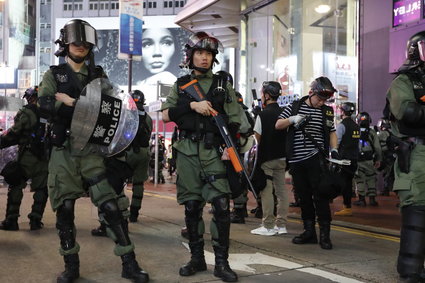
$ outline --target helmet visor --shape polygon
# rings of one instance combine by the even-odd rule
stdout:
[[[97,46],[97,36],[96,31],[93,27],[89,25],[83,24],[76,22],[78,23],[72,23],[64,27],[64,43],[66,44],[77,43],[77,44],[85,42]]]

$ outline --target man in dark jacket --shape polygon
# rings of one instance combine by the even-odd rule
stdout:
[[[278,105],[277,100],[281,93],[281,87],[279,83],[274,81],[263,82],[262,93],[262,105],[266,107],[258,116],[254,128],[255,136],[259,145],[258,152],[258,161],[257,166],[261,167],[267,177],[266,186],[261,192],[262,208],[263,213],[262,226],[250,232],[253,234],[268,236],[279,234],[288,234],[286,229],[288,208],[289,207],[288,196],[285,186],[285,170],[286,166],[285,155],[285,148],[286,130],[279,130],[275,129],[276,122],[282,110]],[[275,203],[274,196],[276,196],[277,202],[276,217],[274,214]]]

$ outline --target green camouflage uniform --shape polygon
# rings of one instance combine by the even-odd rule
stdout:
[[[361,146],[362,140],[359,141],[359,153],[363,152],[365,153],[373,151],[375,157],[371,160],[358,160],[358,167],[356,172],[354,178],[359,196],[376,196],[376,170],[374,166],[374,162],[382,160],[382,153],[379,140],[377,134],[373,129],[369,129],[368,141],[366,146]]]
[[[424,187],[425,181],[424,167],[425,153],[425,145],[417,143],[411,153],[410,164],[410,173],[405,173],[401,172],[396,160],[394,167],[395,180],[393,187],[393,191],[397,192],[400,199],[400,207],[411,206],[425,206],[425,191]],[[390,109],[396,120],[391,122],[391,131],[394,136],[401,138],[407,137],[400,133],[398,125],[398,120],[401,120],[404,114],[408,102],[416,102],[415,96],[413,90],[413,86],[407,75],[401,74],[394,79],[387,94],[387,98],[390,104]]]
[[[53,146],[49,164],[48,188],[51,205],[55,212],[67,199],[75,200],[87,194],[86,184],[104,175],[105,171],[104,157],[95,153],[90,152],[87,148],[80,150],[73,150],[71,146],[72,140],[68,136],[62,147]],[[108,182],[106,177],[88,188],[92,203],[97,207],[106,201],[117,198],[117,194]],[[54,96],[57,91],[56,81],[50,69],[44,75],[43,79],[39,87],[39,97],[48,96]],[[134,245],[121,246],[117,244],[114,251],[116,255],[124,255],[134,250]],[[75,72],[77,78],[83,83],[88,75],[88,69],[86,65],[83,65],[79,72]],[[65,255],[78,253],[80,245],[76,242],[75,246],[71,249],[65,251],[61,246],[60,251],[61,255]],[[56,110],[58,110],[62,102],[56,101]]]
[[[132,179],[132,191],[133,191],[130,209],[136,210],[138,211],[141,207],[144,190],[144,183],[148,178],[148,173],[150,154],[149,146],[147,147],[139,147],[139,151],[135,152],[134,147],[132,145],[126,153],[126,162],[134,171]],[[148,127],[147,132],[150,137],[152,130],[152,120],[150,116],[146,113],[146,124]]]
[[[27,107],[22,107],[14,118],[14,125],[5,133],[1,137],[0,144],[0,148],[4,148],[17,144],[19,145],[18,160],[23,172],[24,178],[17,184],[9,185],[8,195],[6,215],[6,219],[16,219],[20,216],[19,213],[20,206],[23,196],[23,190],[27,184],[27,180],[31,178],[31,190],[34,194],[33,197],[34,201],[31,212],[28,216],[30,219],[39,220],[42,218],[48,197],[47,190],[48,163],[47,156],[42,152],[37,156],[30,151],[39,149],[30,149],[31,145],[31,136],[37,128],[39,118],[35,112]],[[43,147],[40,150],[43,151]]]
[[[177,187],[177,200],[179,204],[183,204],[187,201],[191,200],[202,201],[204,206],[206,202],[211,202],[214,198],[225,195],[231,196],[231,192],[227,178],[219,178],[210,184],[203,180],[204,177],[214,175],[221,175],[226,174],[226,168],[216,148],[206,149],[203,141],[196,142],[189,139],[181,139],[172,144],[177,152],[176,165],[178,174],[176,183]],[[224,109],[228,116],[229,120],[229,124],[234,123],[241,124],[241,107],[237,102],[234,90],[228,82],[226,86],[227,91],[231,98],[231,102],[224,103]],[[196,78],[204,92],[207,93],[213,81],[213,75],[211,69],[207,73],[197,76],[192,73],[192,78]],[[174,84],[166,101],[162,106],[162,110],[177,106],[178,95],[177,84]],[[210,229],[213,240],[218,238],[216,226],[212,220]],[[204,224],[202,220],[199,225],[199,232],[202,236],[204,232]]]

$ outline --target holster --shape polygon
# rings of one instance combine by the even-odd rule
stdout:
[[[395,152],[397,156],[398,167],[400,168],[400,171],[407,174],[410,170],[410,163],[411,153],[415,146],[416,145],[412,142],[407,140],[403,140],[396,137],[392,136],[393,141],[396,145],[395,150]]]

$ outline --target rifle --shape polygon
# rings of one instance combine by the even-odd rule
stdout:
[[[246,170],[237,152],[236,147],[232,139],[224,121],[222,116],[216,110],[209,111],[215,122],[226,145],[230,160],[234,169],[238,173],[242,173],[247,181],[249,187],[255,199],[259,199],[257,195],[250,180]],[[195,79],[180,87],[182,91],[183,90],[198,102],[202,101],[207,100],[204,93],[197,80]]]
[[[262,103],[261,98],[258,98],[257,96],[256,89],[251,89],[252,94],[253,98],[254,101],[257,101],[256,106],[254,102],[253,102],[252,109],[253,107],[252,111],[255,117],[256,118],[258,114],[262,111]]]

